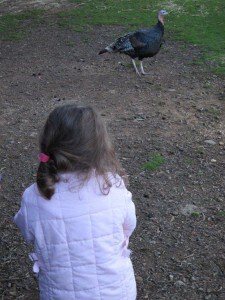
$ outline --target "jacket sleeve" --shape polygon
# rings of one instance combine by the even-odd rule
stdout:
[[[20,209],[14,217],[14,221],[17,226],[20,230],[25,240],[29,243],[33,243],[34,241],[34,237],[30,231],[29,228],[28,220],[27,215],[27,208],[25,202],[24,197],[22,198],[21,207]]]
[[[126,201],[126,214],[123,226],[124,233],[126,237],[126,238],[130,239],[129,238],[133,232],[136,226],[136,219],[135,206],[132,200],[132,194],[128,191],[127,190]]]

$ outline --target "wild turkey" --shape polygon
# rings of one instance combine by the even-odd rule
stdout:
[[[158,14],[158,21],[156,25],[150,28],[146,29],[141,29],[134,32],[127,33],[127,34],[117,39],[116,41],[100,51],[99,54],[102,54],[107,52],[112,53],[117,53],[117,52],[125,54],[131,57],[134,68],[137,74],[140,76],[140,74],[137,68],[135,60],[137,57],[140,61],[140,67],[142,75],[147,74],[144,70],[142,60],[147,57],[152,57],[156,55],[160,49],[163,42],[164,28],[164,16],[168,14],[165,10],[160,10]]]

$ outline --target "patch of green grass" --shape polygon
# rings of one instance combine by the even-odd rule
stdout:
[[[222,217],[225,217],[225,211],[222,211],[222,210],[218,212],[218,215]]]
[[[193,211],[191,214],[191,216],[196,218],[200,216],[200,212],[196,211]]]
[[[184,163],[188,165],[192,165],[194,163],[193,159],[189,158],[185,158],[183,161]]]
[[[210,61],[214,67],[214,71],[225,74],[225,57],[224,53],[225,43],[225,39],[223,38],[225,30],[225,24],[224,20],[225,6],[223,0],[207,1],[202,0],[194,1],[189,0],[187,1],[176,0],[172,1],[177,5],[170,16],[169,29],[174,31],[174,38],[178,40],[183,40],[202,47],[203,54],[202,58],[203,62]]]
[[[139,0],[141,1],[129,0],[103,0],[105,1],[97,0],[93,0],[85,2],[81,0],[70,0],[77,4],[76,8],[72,10],[65,12],[58,13],[60,25],[68,27],[76,31],[82,28],[83,30],[87,29],[87,26],[98,25],[120,25],[124,26],[128,30],[135,30],[141,26],[148,26],[156,24],[156,19],[158,8],[153,4],[153,1]]]
[[[196,59],[192,61],[192,64],[195,65],[203,65],[204,64],[203,57]]]
[[[218,63],[217,66],[213,67],[212,66],[212,70],[215,74],[220,75],[224,75],[225,73],[225,63]]]
[[[221,114],[220,110],[214,107],[211,107],[206,110],[207,111],[211,114],[214,115],[220,115]]]
[[[23,38],[24,36],[24,23],[30,20],[32,24],[35,24],[33,23],[41,20],[42,12],[41,10],[33,10],[31,11],[24,12],[22,13],[5,15],[0,17],[0,39],[3,40],[19,40]]]
[[[169,31],[171,39],[183,41],[200,46],[202,50],[202,57],[194,63],[198,64],[210,61],[214,72],[225,75],[225,53],[224,55],[225,43],[224,33],[225,31],[225,20],[224,22],[225,9],[224,0],[204,1],[206,0],[173,0],[169,1],[165,0],[103,0],[93,0],[89,1],[77,0],[70,0],[78,5],[75,9],[65,12],[59,13],[59,21],[60,25],[65,26],[77,31],[87,30],[91,25],[121,25],[132,30],[144,27],[153,26],[156,22],[156,16],[159,9],[166,9],[169,13],[165,20],[165,37]],[[121,34],[126,32],[121,30]]]
[[[73,47],[75,46],[75,42],[71,41],[70,41],[66,42],[67,47],[68,46]]]
[[[153,155],[148,162],[145,163],[143,167],[145,170],[149,170],[153,171],[157,169],[162,165],[166,163],[166,160],[161,154],[157,153]]]

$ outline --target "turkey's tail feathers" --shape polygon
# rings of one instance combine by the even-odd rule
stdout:
[[[107,52],[110,53],[116,52],[115,51],[114,47],[115,49],[114,44],[110,44],[110,45],[103,49],[98,53],[99,55]]]
[[[106,48],[102,49],[101,52],[100,50],[98,54],[100,55],[105,53],[108,52]]]

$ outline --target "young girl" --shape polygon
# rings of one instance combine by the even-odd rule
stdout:
[[[27,188],[23,194],[21,207],[14,219],[27,242],[34,243],[35,252],[32,256],[35,262],[34,271],[39,272],[40,299],[47,300],[136,300],[136,287],[133,269],[129,254],[128,246],[129,238],[136,225],[135,208],[131,198],[131,194],[126,188],[123,180],[124,174],[116,157],[103,122],[99,114],[93,108],[86,106],[66,105],[54,109],[49,116],[43,130],[40,140],[40,147],[39,164],[36,183]]]

